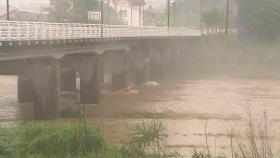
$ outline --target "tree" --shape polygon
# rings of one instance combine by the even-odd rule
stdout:
[[[72,0],[73,2],[73,9],[71,11],[71,17],[72,22],[84,23],[88,23],[88,11],[100,11],[100,2],[96,0]]]
[[[56,0],[54,1],[53,2],[53,7],[49,8],[49,13],[50,11],[49,18],[51,22],[66,22],[70,20],[69,18],[71,17],[70,10],[68,9],[71,9],[71,3],[69,3],[69,0]]]
[[[152,8],[154,7],[150,5],[144,10],[144,25],[151,26],[160,26],[162,27],[166,25],[166,16],[164,12],[165,11],[154,9],[156,8]]]
[[[63,22],[84,23],[100,23],[100,21],[92,21],[88,20],[88,12],[91,11],[101,11],[100,6],[100,1],[96,0],[54,0],[53,6],[50,9],[50,13],[49,17],[50,21],[55,22]],[[110,6],[109,8],[110,10],[110,24],[121,24],[121,19],[120,19],[116,10]],[[104,4],[104,22],[109,21],[105,18],[108,18],[107,10],[108,8],[106,4]]]
[[[104,2],[104,22],[105,24],[118,25],[123,25],[125,24],[123,20],[123,18],[122,20],[116,9],[111,6],[111,4],[108,5],[108,1],[108,0],[107,1],[105,4]]]
[[[209,11],[203,13],[202,21],[204,22],[207,28],[207,29],[216,28],[219,26],[221,20],[221,16],[219,15],[221,15],[218,9],[214,8],[216,9],[213,9]]]
[[[255,35],[260,39],[279,39],[280,33],[280,1],[278,0],[240,0],[239,3],[239,22],[240,26],[247,30],[248,32],[253,34]]]

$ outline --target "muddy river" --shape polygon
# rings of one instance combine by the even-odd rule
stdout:
[[[189,157],[195,148],[205,150],[206,142],[205,137],[205,133],[207,133],[211,153],[218,155],[230,155],[230,140],[229,133],[233,130],[241,135],[244,134],[244,123],[247,117],[246,110],[250,107],[255,118],[260,118],[265,111],[269,118],[270,129],[275,135],[274,139],[275,141],[274,145],[280,147],[280,138],[277,134],[280,128],[280,80],[274,79],[242,79],[220,78],[218,79],[186,80],[174,83],[163,83],[159,86],[140,88],[139,93],[120,96],[103,95],[102,104],[89,107],[89,119],[101,126],[108,141],[112,143],[118,143],[120,139],[126,138],[127,124],[132,124],[143,121],[149,121],[156,118],[162,121],[167,127],[169,136],[168,141],[169,147],[178,151],[186,157]],[[0,120],[2,125],[8,125],[32,120],[32,109],[30,105],[26,104],[18,104],[16,96],[17,92],[17,86],[16,77],[8,76],[0,76]],[[63,104],[68,105],[65,99]]]

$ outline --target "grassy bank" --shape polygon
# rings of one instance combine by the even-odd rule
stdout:
[[[132,127],[128,128],[129,136],[118,145],[111,145],[106,142],[101,130],[97,127],[91,124],[59,122],[51,122],[31,123],[8,128],[2,128],[0,131],[0,158],[183,158],[180,154],[169,148],[167,143],[168,133],[165,125],[159,121],[153,121],[139,123]],[[231,156],[229,158],[272,158],[279,156],[273,152],[273,136],[269,124],[266,111],[260,121],[253,117],[252,112],[248,108],[248,118],[245,122],[245,129],[242,133],[232,130],[229,136],[231,144]],[[194,147],[192,158],[226,158],[228,157],[215,155],[208,143],[208,138],[209,134],[205,126],[205,148],[200,151]]]
[[[136,125],[135,127],[131,128],[131,133],[129,139],[125,140],[118,146],[113,146],[108,144],[105,139],[100,128],[93,125],[85,124],[82,125],[73,123],[57,122],[33,123],[22,125],[16,127],[4,128],[0,129],[0,158],[80,158],[78,157],[85,158],[167,158],[180,157],[177,153],[168,151],[166,143],[167,136],[164,125],[162,123],[154,121],[154,122],[147,124],[145,123]]]

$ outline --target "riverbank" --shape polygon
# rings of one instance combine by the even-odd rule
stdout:
[[[75,158],[79,157],[84,158],[179,158],[180,154],[167,148],[166,140],[168,136],[165,127],[161,122],[153,121],[149,123],[140,123],[132,127],[128,127],[131,131],[131,133],[127,139],[123,140],[119,146],[109,145],[105,139],[100,128],[95,125],[81,122],[77,123],[69,122],[53,121],[51,122],[42,122],[23,124],[16,127],[2,128],[0,130],[0,158],[14,158],[18,157],[23,158]]]

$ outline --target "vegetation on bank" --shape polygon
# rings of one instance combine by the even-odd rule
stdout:
[[[116,146],[109,145],[105,139],[100,128],[90,124],[63,122],[46,122],[30,123],[8,128],[1,128],[0,133],[0,158],[183,158],[178,152],[169,149],[167,143],[167,138],[168,136],[166,127],[161,121],[152,121],[140,123],[128,129],[129,137],[125,140],[121,141],[120,145]],[[278,156],[273,153],[273,137],[270,124],[265,111],[260,121],[253,117],[252,111],[249,107],[246,112],[248,117],[245,122],[245,129],[240,133],[232,129],[231,133],[229,134],[231,153],[231,158],[273,158]],[[223,156],[212,155],[208,142],[207,125],[205,131],[206,148],[203,150],[194,150],[192,158],[228,158]]]
[[[166,143],[167,136],[165,127],[161,122],[154,121],[148,124],[146,123],[139,124],[132,128],[129,139],[122,141],[121,145],[118,147],[111,146],[106,142],[101,130],[93,125],[85,124],[82,125],[74,123],[55,122],[31,123],[8,128],[2,128],[0,132],[0,158],[76,158],[139,158],[175,158],[181,156],[174,152],[168,151]]]

